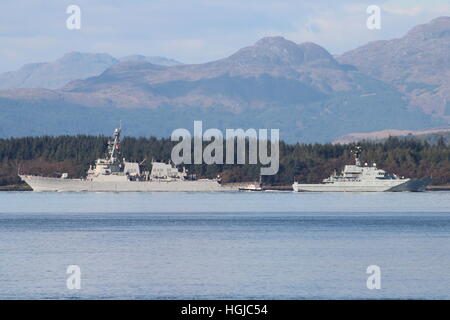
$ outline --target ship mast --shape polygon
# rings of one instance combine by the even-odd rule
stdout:
[[[108,147],[109,159],[111,163],[115,163],[119,152],[120,144],[120,140],[121,128],[116,128],[113,135],[114,140],[112,142],[111,139],[108,143]]]
[[[357,166],[361,166],[361,162],[360,161],[359,156],[362,152],[362,148],[359,146],[355,146],[355,149],[351,151],[353,152],[352,153],[354,154],[355,158],[355,165]]]

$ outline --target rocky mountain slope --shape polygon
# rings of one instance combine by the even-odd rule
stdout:
[[[392,85],[407,97],[410,105],[426,113],[450,120],[450,17],[439,17],[426,24],[416,26],[402,38],[385,41],[374,41],[344,54],[337,59],[341,62],[354,65],[362,72]]]

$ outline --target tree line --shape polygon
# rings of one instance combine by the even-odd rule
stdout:
[[[22,173],[59,177],[65,171],[72,177],[83,177],[89,167],[96,159],[105,155],[108,137],[98,136],[76,135],[78,136],[49,136],[0,139],[0,186],[12,185],[21,183],[17,173]],[[363,149],[361,157],[362,162],[373,163],[389,172],[402,176],[416,178],[431,177],[434,185],[450,184],[450,146],[442,139],[433,144],[413,138],[403,139],[392,137],[382,142],[371,142],[367,141],[358,143]],[[327,177],[335,170],[340,171],[344,165],[355,162],[351,151],[355,145],[351,144],[342,145],[324,144],[288,144],[280,141],[280,169],[276,175],[263,177],[263,183],[274,185],[289,185],[295,180],[307,183],[316,183]],[[165,138],[124,137],[121,144],[122,156],[129,161],[141,161],[146,159],[143,165],[148,171],[151,166],[151,160],[169,161],[173,146],[177,143]],[[212,178],[220,174],[224,182],[255,181],[259,179],[260,165],[235,165],[219,164],[203,165],[185,165],[189,172],[198,176]]]

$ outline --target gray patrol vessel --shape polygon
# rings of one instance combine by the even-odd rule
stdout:
[[[341,174],[335,173],[329,177],[323,180],[323,183],[317,184],[302,184],[295,181],[292,186],[293,190],[298,192],[302,191],[323,192],[382,192],[389,191],[393,192],[406,191],[424,191],[426,186],[432,181],[428,178],[422,179],[413,179],[401,177],[394,174],[389,174],[385,171],[376,167],[375,162],[371,167],[366,163],[362,165],[359,158],[362,150],[358,145],[353,152],[355,157],[355,164],[345,166]]]

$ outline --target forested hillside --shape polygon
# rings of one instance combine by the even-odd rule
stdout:
[[[20,183],[17,172],[50,176],[59,176],[64,172],[68,172],[70,177],[82,177],[95,159],[103,155],[106,150],[107,137],[78,135],[80,136],[35,137],[0,139],[0,185],[11,185]],[[450,184],[450,146],[442,139],[432,144],[412,138],[407,140],[391,138],[383,142],[359,142],[363,149],[362,160],[369,163],[376,162],[378,167],[402,176],[418,178],[431,176],[435,185]],[[264,183],[275,185],[289,185],[295,180],[311,183],[320,181],[336,169],[340,171],[346,163],[353,163],[351,150],[355,145],[309,144],[286,144],[282,142],[280,146],[280,169],[277,175],[264,177]],[[167,139],[125,137],[122,142],[122,156],[128,160],[138,161],[147,160],[144,164],[148,169],[152,159],[168,161],[174,143]],[[187,165],[187,169],[192,173],[205,177],[214,177],[221,174],[225,182],[258,180],[259,169],[258,165]]]

